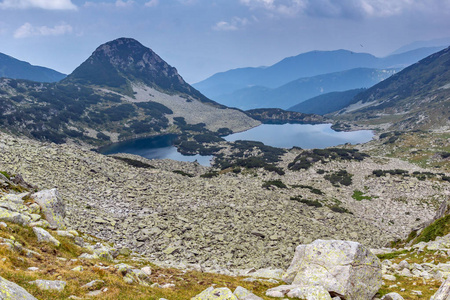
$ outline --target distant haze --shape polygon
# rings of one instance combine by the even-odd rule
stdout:
[[[125,0],[24,0],[18,1],[0,0],[0,52],[34,64],[51,68],[68,75],[87,58],[101,44],[120,37],[132,37],[152,49],[171,65],[175,67],[188,83],[198,82],[218,72],[240,67],[271,65],[287,57],[314,50],[328,50],[345,49],[357,52],[364,52],[383,57],[406,45],[419,41],[438,40],[448,44],[450,34],[450,2],[445,0],[345,0]]]

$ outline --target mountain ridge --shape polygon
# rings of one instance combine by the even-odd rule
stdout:
[[[0,77],[3,77],[15,79],[21,79],[34,81],[41,82],[56,82],[62,80],[67,75],[46,67],[32,65],[28,62],[19,60],[11,56],[1,53],[0,54]]]

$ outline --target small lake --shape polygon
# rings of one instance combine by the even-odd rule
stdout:
[[[368,142],[372,139],[373,135],[372,131],[368,130],[364,130],[349,132],[338,132],[331,129],[331,124],[318,124],[314,125],[306,124],[264,124],[246,131],[229,135],[224,138],[228,141],[245,140],[258,141],[262,142],[266,145],[283,148],[291,148],[295,146],[305,149],[324,148],[335,146],[347,143],[355,144]]]
[[[269,146],[285,148],[290,148],[297,146],[305,149],[318,148],[324,148],[338,145],[348,143],[354,144],[367,142],[371,140],[373,136],[372,131],[366,130],[347,132],[337,132],[331,129],[331,124],[320,124],[316,125],[302,124],[264,124],[247,131],[234,134],[225,137],[226,141],[245,140],[260,141]],[[180,154],[173,145],[176,135],[170,135],[158,136],[132,140],[113,144],[98,150],[103,154],[128,153],[138,155],[150,159],[168,159],[191,162],[196,161],[202,165],[209,166],[212,156],[203,156],[199,155],[191,156]]]
[[[198,155],[190,156],[179,153],[173,145],[173,143],[177,136],[172,134],[170,135],[158,136],[138,139],[116,143],[103,148],[99,149],[100,153],[107,155],[110,154],[123,153],[127,153],[141,156],[148,159],[170,159],[180,161],[192,162],[196,161],[200,164],[206,166],[210,166],[210,161],[213,156],[204,156]]]

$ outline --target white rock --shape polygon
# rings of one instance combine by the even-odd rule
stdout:
[[[400,295],[397,293],[394,292],[387,294],[382,297],[381,300],[404,300],[404,298]]]
[[[36,235],[38,240],[38,242],[47,242],[51,243],[56,246],[60,246],[60,242],[56,239],[48,232],[44,229],[39,227],[33,227],[33,231]]]
[[[288,283],[305,287],[320,286],[324,287],[328,292],[333,292],[343,296],[348,300],[360,300],[372,299],[382,284],[381,277],[382,277],[381,264],[378,258],[367,249],[357,242],[333,240],[317,240],[312,243],[307,245],[301,245],[296,248],[294,258],[289,268],[283,276],[283,280]]]
[[[33,300],[37,300],[35,297],[30,294],[24,289],[18,285],[14,283],[7,280],[0,276],[0,299],[4,299],[6,300],[10,299]]]
[[[450,298],[450,278],[449,278],[444,282],[442,284],[436,293],[429,299],[432,300],[449,300]]]

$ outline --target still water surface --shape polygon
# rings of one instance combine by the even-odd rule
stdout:
[[[337,132],[331,129],[331,124],[310,125],[306,124],[286,124],[280,125],[268,124],[264,124],[247,131],[230,135],[224,138],[228,141],[243,140],[250,140],[263,142],[264,144],[276,147],[289,148],[296,146],[306,149],[317,148],[324,148],[346,143],[356,144],[366,142],[371,140],[373,136],[372,132],[367,130],[350,132]],[[166,158],[181,161],[197,161],[202,165],[209,166],[212,156],[200,156],[202,155],[189,156],[179,153],[173,145],[176,135],[166,135],[139,139],[113,144],[100,150],[102,154],[128,153],[138,155],[150,159],[164,159]]]

